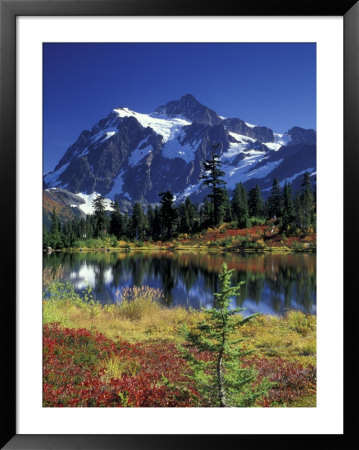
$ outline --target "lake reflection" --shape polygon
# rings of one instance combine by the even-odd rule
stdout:
[[[166,305],[171,306],[181,305],[194,308],[213,307],[213,293],[219,290],[218,275],[222,264],[225,260],[229,267],[235,269],[232,279],[233,283],[245,281],[240,290],[240,295],[233,299],[232,306],[246,307],[245,315],[257,312],[274,315],[279,315],[290,309],[300,310],[306,313],[316,314],[316,256],[312,254],[262,254],[258,255],[218,254],[198,254],[163,252],[151,253],[130,252],[124,253],[111,252],[107,253],[55,253],[44,255],[44,269],[49,277],[56,276],[63,281],[70,281],[78,292],[90,284],[93,288],[94,296],[103,303],[116,302],[116,291],[124,287],[148,285],[163,290]]]

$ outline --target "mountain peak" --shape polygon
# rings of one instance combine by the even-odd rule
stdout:
[[[258,183],[265,194],[269,193],[272,179],[276,176],[282,184],[286,180],[301,185],[298,178],[305,170],[314,174],[316,166],[315,153],[316,134],[314,130],[305,130],[299,127],[293,127],[284,135],[275,133],[267,127],[250,125],[237,118],[228,119],[222,118],[214,111],[201,103],[189,92],[178,99],[170,101],[150,114],[137,112],[125,106],[118,107],[88,130],[83,131],[78,138],[67,150],[53,171],[44,176],[44,188],[63,188],[82,195],[85,201],[97,192],[109,199],[121,201],[121,207],[126,208],[136,201],[158,203],[158,192],[162,192],[170,186],[178,201],[189,195],[202,202],[204,192],[200,176],[203,172],[203,163],[211,155],[213,143],[221,145],[220,157],[228,190],[232,190],[241,181],[249,190]],[[70,198],[70,208],[78,204]]]
[[[165,114],[172,117],[177,116],[182,116],[194,122],[212,126],[221,123],[222,121],[218,115],[214,111],[203,105],[191,94],[187,93],[178,100],[173,100],[169,102],[164,105],[157,108],[155,112],[159,114]]]
[[[291,136],[291,140],[290,145],[293,145],[303,143],[309,145],[315,145],[316,143],[316,131],[312,129],[304,129],[300,127],[296,126],[294,126],[289,130],[287,134]]]
[[[197,101],[194,96],[190,93],[188,93],[184,94],[181,98],[185,98],[185,97],[193,99]]]

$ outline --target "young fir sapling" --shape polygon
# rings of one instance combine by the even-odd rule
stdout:
[[[231,280],[233,269],[229,270],[227,264],[223,263],[219,277],[220,287],[220,292],[214,294],[215,307],[210,309],[202,309],[206,318],[198,322],[194,329],[190,330],[184,325],[183,332],[186,343],[181,349],[193,372],[192,377],[197,385],[204,404],[210,406],[226,407],[230,406],[247,407],[255,404],[256,400],[268,392],[270,385],[267,379],[257,382],[257,373],[254,369],[242,366],[242,360],[252,352],[244,348],[241,344],[244,339],[234,339],[233,335],[237,329],[260,314],[254,314],[244,318],[238,315],[245,308],[238,308],[230,309],[230,300],[232,296],[239,295],[240,283],[231,287]],[[211,354],[209,358],[203,357],[204,353]]]

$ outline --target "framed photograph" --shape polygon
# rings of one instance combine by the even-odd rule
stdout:
[[[347,212],[346,229],[354,241],[354,177],[357,170],[358,68],[357,51],[359,6],[354,0],[331,6],[278,2],[270,8],[266,1],[240,2],[236,6],[164,1],[1,1],[1,102],[0,106],[2,190],[7,200],[2,222],[6,262],[2,271],[5,294],[3,357],[6,379],[3,407],[6,412],[1,444],[6,448],[193,448],[205,439],[206,445],[269,439],[287,444],[294,437],[304,440],[319,436],[341,440],[344,435],[344,281],[348,293],[355,273],[347,264],[344,278],[344,204]],[[350,432],[352,423],[346,416],[345,430]]]

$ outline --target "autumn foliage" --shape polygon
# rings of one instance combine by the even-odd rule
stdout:
[[[43,378],[43,407],[175,407],[212,406],[203,403],[189,375],[190,369],[186,361],[180,355],[174,343],[161,342],[132,344],[119,340],[115,342],[93,330],[64,328],[56,324],[46,324],[43,333],[43,355],[44,361]],[[315,368],[306,368],[295,362],[289,362],[281,359],[251,358],[243,363],[258,370],[259,377],[269,377],[275,384],[265,399],[257,406],[272,406],[292,403],[315,387]],[[204,359],[211,356],[203,354]],[[110,367],[115,364],[115,371]]]
[[[108,407],[135,406],[139,407],[150,406],[155,407],[168,406],[192,406],[192,397],[196,395],[195,390],[187,383],[185,362],[179,357],[173,344],[152,345],[132,344],[121,342],[115,343],[99,333],[81,329],[60,328],[57,324],[44,325],[44,364],[43,405],[60,407],[69,406],[104,406]],[[112,356],[123,362],[122,372],[120,378],[106,378],[106,363]],[[182,383],[187,387],[181,388]]]

